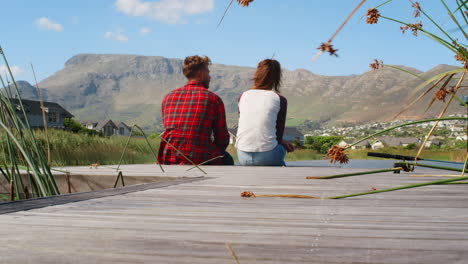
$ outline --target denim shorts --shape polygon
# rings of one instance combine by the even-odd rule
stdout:
[[[245,152],[238,149],[237,150],[238,159],[241,166],[285,166],[284,157],[285,159],[286,151],[282,145],[278,144],[275,148],[269,151],[263,152]]]

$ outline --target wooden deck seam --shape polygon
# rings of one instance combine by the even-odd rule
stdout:
[[[48,197],[8,202],[4,203],[0,203],[0,215],[21,211],[23,211],[45,207],[70,203],[118,195],[166,187],[209,179],[212,179],[209,177],[192,177],[188,178],[183,178],[167,182],[149,183],[122,187],[111,189],[106,189],[97,191],[78,193],[64,194]]]

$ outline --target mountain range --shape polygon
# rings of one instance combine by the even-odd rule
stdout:
[[[182,73],[182,60],[156,56],[120,55],[108,54],[79,54],[69,59],[63,68],[38,84],[41,89],[44,100],[57,102],[75,115],[76,119],[94,120],[109,119],[124,121],[128,124],[138,124],[148,130],[161,130],[160,105],[163,97],[172,90],[184,85],[186,80]],[[324,125],[343,123],[360,123],[389,120],[412,98],[423,91],[414,92],[416,88],[423,80],[404,72],[390,67],[385,67],[379,70],[366,72],[360,75],[342,76],[329,76],[317,75],[309,71],[301,69],[291,71],[284,69],[283,74],[281,92],[288,100],[288,125],[299,125],[307,120],[316,121]],[[254,68],[214,64],[210,66],[211,78],[210,90],[219,95],[225,103],[229,126],[234,126],[237,122],[237,100],[240,94],[251,87]],[[415,119],[436,116],[443,105],[437,100],[427,113],[423,113],[433,95],[432,93],[398,118],[402,119]],[[426,72],[402,66],[399,67],[417,74],[424,78],[428,78],[438,73],[457,68],[449,65],[439,65]],[[36,88],[24,81],[17,81],[23,99],[38,99],[38,94]],[[449,113],[464,113],[465,109],[454,102],[449,109]]]

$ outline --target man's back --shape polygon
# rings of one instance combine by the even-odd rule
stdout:
[[[198,83],[194,81],[189,81],[186,85],[173,91],[164,97],[162,104],[162,117],[165,130],[161,137],[174,146],[193,161],[198,164],[220,155],[229,143],[229,135],[227,131],[224,106],[222,100],[215,94],[209,91]],[[187,160],[174,149],[161,139],[161,144],[158,155],[158,161],[163,164],[191,164]],[[211,162],[211,164],[221,164],[221,159]]]

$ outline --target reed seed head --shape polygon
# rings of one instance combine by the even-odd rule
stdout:
[[[238,4],[242,6],[243,7],[249,6],[250,3],[254,1],[252,0],[237,0]]]
[[[345,164],[349,162],[349,159],[345,150],[347,150],[343,147],[340,147],[336,145],[335,145],[327,151],[327,157],[329,158],[330,162],[330,163],[334,163],[338,162],[341,164]]]
[[[255,194],[253,192],[247,191],[245,191],[241,193],[241,197],[255,197]]]
[[[403,34],[404,32],[405,34],[406,30],[411,29],[412,33],[414,36],[418,36],[418,30],[422,28],[422,22],[418,22],[418,23],[409,24],[405,26],[400,27],[400,31],[401,30]]]
[[[416,19],[416,17],[420,17],[421,10],[420,3],[418,2],[416,2],[412,4],[412,6],[414,9],[413,15]]]
[[[339,56],[335,53],[339,50],[336,49],[333,49],[333,46],[329,43],[331,42],[325,42],[327,43],[322,43],[317,49],[321,50],[323,52],[327,52],[331,55],[338,57]]]
[[[465,69],[468,69],[468,62],[466,58],[459,54],[468,54],[468,50],[464,47],[461,46],[456,43],[454,43],[458,50],[458,52],[455,56],[455,60],[456,60],[462,63],[463,64]]]
[[[379,11],[377,9],[373,8],[369,9],[368,8],[366,15],[367,17],[366,22],[369,24],[377,24],[378,20],[378,19],[380,16]]]
[[[384,67],[383,62],[384,61],[380,60],[374,59],[374,62],[369,64],[369,65],[372,70],[376,70],[380,69]]]
[[[438,100],[445,102],[446,97],[448,93],[448,91],[444,89],[438,89],[440,90],[436,91],[434,97]]]
[[[446,91],[449,93],[455,93],[455,86],[450,86],[450,88]]]

